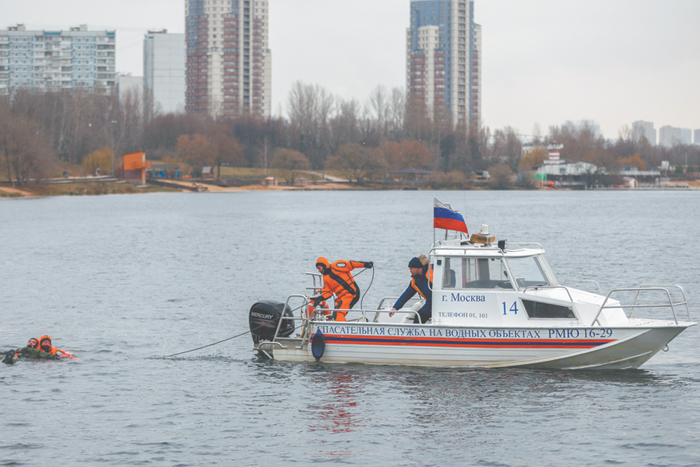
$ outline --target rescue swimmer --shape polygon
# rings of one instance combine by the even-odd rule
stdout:
[[[30,338],[26,347],[15,350],[14,349],[7,352],[2,362],[8,364],[13,364],[22,358],[29,359],[54,360],[60,359],[60,356],[46,352],[38,348],[39,340],[36,338]]]
[[[69,358],[74,359],[75,357],[69,352],[53,347],[50,336],[45,335],[40,338],[30,338],[26,347],[6,352],[5,356],[2,362],[8,364],[13,364],[21,359],[46,360],[59,360],[62,358]]]
[[[59,357],[63,357],[63,356],[67,357],[72,358],[72,356],[69,352],[53,347],[52,344],[51,337],[47,335],[43,335],[39,340],[39,348],[43,351],[49,353],[53,355],[59,355]]]
[[[410,284],[391,309],[395,311],[401,309],[417,292],[425,302],[414,317],[414,323],[419,324],[427,322],[432,317],[432,276],[433,271],[429,269],[429,262],[427,257],[422,254],[409,260],[408,266],[412,277]],[[390,316],[394,315],[391,312]]]
[[[354,269],[362,268],[369,269],[373,268],[373,262],[368,262],[339,260],[331,264],[325,257],[319,257],[316,262],[316,267],[319,273],[323,274],[323,288],[319,295],[310,298],[314,306],[318,306],[322,302],[330,298],[335,295],[335,305],[334,307],[337,311],[333,313],[332,320],[339,321],[346,321],[347,312],[356,304],[360,297],[360,290],[351,273]]]

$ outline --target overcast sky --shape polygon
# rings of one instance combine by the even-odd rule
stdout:
[[[523,134],[531,134],[536,123],[545,134],[549,126],[586,119],[598,122],[605,137],[616,138],[621,127],[637,120],[653,121],[657,129],[666,125],[700,130],[700,0],[476,0],[475,21],[482,25],[483,47],[483,124],[493,129],[511,126]],[[409,24],[409,0],[270,0],[270,46],[273,56],[273,114],[284,114],[290,85],[297,80],[321,86],[339,96],[365,101],[371,90],[380,84],[388,88],[405,86],[405,31]],[[184,0],[0,0],[0,28],[24,22],[28,29],[64,29],[86,23],[90,29],[117,29],[117,71],[142,76],[142,39],[147,30],[167,28],[169,32],[184,32]]]

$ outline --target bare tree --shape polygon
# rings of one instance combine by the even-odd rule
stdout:
[[[31,179],[38,181],[49,176],[55,165],[55,160],[47,137],[38,122],[25,116],[17,115],[5,107],[0,113],[0,150],[3,154],[9,183],[15,182],[20,185],[24,185]]]
[[[264,169],[264,174],[267,175],[268,166],[272,148],[271,147],[269,135],[265,135],[262,141],[259,146],[259,150],[261,162]]]
[[[386,142],[382,144],[382,149],[385,159],[391,168],[396,169],[425,169],[429,167],[433,158],[433,152],[419,141],[411,140],[403,140],[400,142]]]
[[[490,176],[488,184],[491,189],[503,190],[512,188],[513,184],[513,172],[507,164],[499,163],[488,168],[488,171]]]
[[[371,148],[355,143],[342,146],[335,155],[329,158],[326,164],[327,168],[339,170],[345,175],[347,179],[356,183],[361,184],[368,180],[375,178],[386,170],[387,165],[384,159],[381,149],[377,148]]]
[[[211,165],[215,157],[215,149],[206,136],[200,134],[196,134],[191,136],[187,135],[182,135],[178,138],[177,151],[177,157],[190,165],[195,175],[201,175],[203,166]]]
[[[389,131],[392,139],[397,140],[403,139],[406,136],[404,131],[406,115],[406,98],[405,91],[401,88],[396,87],[392,89],[389,106],[388,122],[389,126]]]
[[[359,102],[353,99],[348,101],[338,98],[336,104],[336,114],[329,122],[329,147],[333,154],[343,145],[359,141],[360,137],[359,120],[360,106]]]
[[[217,178],[220,178],[221,168],[222,164],[231,165],[241,165],[245,161],[241,146],[236,138],[228,135],[224,125],[218,125],[210,129],[208,137],[209,143],[211,149],[210,153],[211,157],[210,163],[217,168]]]
[[[519,138],[515,129],[509,126],[503,129],[494,131],[494,139],[492,148],[492,152],[496,162],[501,162],[509,166],[512,171],[517,171],[522,152],[522,143]]]
[[[372,90],[365,106],[368,119],[373,119],[381,139],[387,138],[388,132],[388,125],[390,113],[390,98],[386,89],[384,86],[379,85]]]
[[[274,153],[272,161],[272,167],[279,169],[283,177],[289,186],[293,186],[301,171],[309,168],[309,161],[304,154],[296,150],[283,148],[277,148]]]
[[[307,154],[311,163],[314,168],[320,168],[328,154],[328,125],[335,100],[333,95],[318,85],[307,85],[299,81],[293,84],[289,94],[288,103],[288,111],[291,127],[296,137],[295,146],[300,152]]]

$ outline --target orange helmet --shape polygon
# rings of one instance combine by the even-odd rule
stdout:
[[[49,352],[52,346],[51,337],[48,335],[44,335],[40,337],[39,342],[38,340],[39,345],[38,347],[42,350]],[[48,341],[48,350],[44,350],[44,345],[43,343],[45,342]]]

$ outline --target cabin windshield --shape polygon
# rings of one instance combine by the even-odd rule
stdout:
[[[521,290],[527,287],[551,285],[542,267],[539,262],[537,257],[526,257],[522,258],[509,258],[508,263],[520,290]]]
[[[443,279],[442,282],[443,289],[474,289],[489,288],[512,289],[513,288],[504,263],[501,258],[444,257]]]

